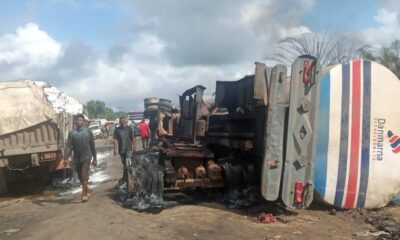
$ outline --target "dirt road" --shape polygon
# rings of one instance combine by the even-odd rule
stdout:
[[[390,216],[400,220],[400,211],[398,207],[389,207],[377,212],[365,211],[340,211],[333,215],[329,213],[328,209],[315,207],[310,210],[291,212],[286,212],[285,223],[280,221],[268,224],[259,223],[255,217],[260,211],[272,211],[264,204],[251,209],[241,210],[233,210],[215,202],[205,201],[179,201],[158,213],[140,213],[130,209],[123,208],[120,203],[114,200],[115,186],[122,172],[120,161],[112,156],[110,151],[105,151],[100,165],[104,172],[98,171],[93,173],[95,188],[89,203],[80,203],[80,192],[63,195],[45,194],[38,196],[22,197],[0,201],[0,239],[127,239],[352,239],[368,230],[377,231],[372,225],[365,223],[365,218],[371,215]],[[97,146],[106,146],[107,142],[99,141]],[[374,239],[374,237],[367,237],[361,239]]]

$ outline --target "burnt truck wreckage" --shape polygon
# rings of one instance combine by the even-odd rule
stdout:
[[[271,201],[282,200],[286,206],[294,208],[304,208],[309,206],[313,199],[313,182],[316,141],[314,137],[317,121],[315,112],[318,108],[320,63],[312,56],[300,56],[292,65],[291,81],[287,77],[287,67],[279,64],[270,69],[261,63],[255,63],[255,74],[243,78],[237,81],[216,81],[215,104],[211,110],[203,100],[204,87],[199,85],[187,90],[179,97],[180,113],[170,108],[170,102],[162,101],[161,107],[157,108],[156,98],[145,99],[145,116],[149,117],[152,128],[156,131],[162,146],[159,155],[159,164],[164,168],[164,191],[191,188],[224,188],[228,190],[253,189],[266,200]],[[135,189],[131,186],[128,191]]]

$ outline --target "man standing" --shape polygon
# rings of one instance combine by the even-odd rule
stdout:
[[[125,117],[120,117],[119,122],[120,126],[115,129],[113,139],[114,137],[114,156],[119,153],[120,155],[123,166],[123,175],[122,182],[128,180],[127,163],[127,158],[131,158],[132,154],[135,149],[135,138],[134,134],[133,129],[129,126]]]
[[[75,122],[76,128],[69,133],[67,141],[65,146],[64,153],[64,158],[66,166],[69,162],[69,158],[71,155],[72,151],[74,152],[73,159],[76,169],[77,174],[80,182],[82,186],[82,202],[87,202],[91,191],[88,186],[90,165],[91,160],[93,166],[97,166],[97,156],[95,146],[94,138],[92,133],[88,127],[84,127],[85,123],[85,118],[83,114],[77,114],[75,117]]]
[[[140,132],[142,142],[143,150],[147,149],[149,146],[149,141],[150,131],[149,126],[146,122],[144,118],[141,123],[140,123],[138,127]]]

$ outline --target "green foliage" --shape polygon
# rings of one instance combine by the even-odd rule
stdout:
[[[105,110],[105,118],[110,121],[116,120],[115,119],[116,117],[114,111],[110,108],[107,107]]]
[[[127,117],[127,113],[122,111],[118,111],[120,112],[116,112],[115,115],[116,118],[125,117]]]
[[[384,47],[382,48],[381,59],[381,63],[385,66],[389,68],[391,70],[396,74],[396,76],[400,78],[400,41],[398,40],[394,40],[389,47]]]
[[[364,58],[366,58],[380,63],[388,68],[399,78],[400,78],[400,41],[398,40],[394,40],[390,45],[386,47],[382,47],[378,53],[374,55],[375,54],[364,54]]]
[[[90,119],[95,118],[99,118],[100,116],[104,116],[106,107],[104,102],[99,100],[92,100],[88,102],[87,101],[86,108],[87,109],[89,116],[88,116]]]
[[[110,121],[112,121],[122,116],[126,116],[126,112],[116,112],[116,113],[110,108],[106,106],[105,102],[98,100],[90,100],[92,101],[88,101],[84,107],[84,108],[87,112],[90,119],[102,119],[104,118]]]

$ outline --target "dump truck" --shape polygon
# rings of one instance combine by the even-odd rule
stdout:
[[[69,131],[73,129],[73,113],[82,112],[82,106],[75,100],[67,96],[53,87],[45,83],[27,80],[23,81],[5,82],[0,83],[0,193],[4,194],[9,191],[9,186],[16,182],[32,178],[44,180],[47,180],[51,172],[64,168],[63,159],[63,147]]]

